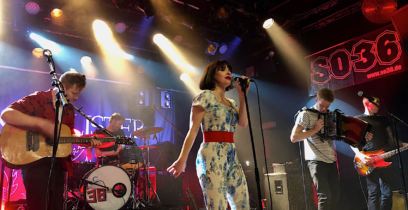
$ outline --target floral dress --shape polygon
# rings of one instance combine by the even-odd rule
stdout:
[[[220,142],[202,142],[196,158],[196,170],[203,193],[205,202],[207,209],[223,210],[227,209],[227,201],[233,210],[238,209],[250,209],[247,183],[243,171],[242,167],[238,159],[234,143]],[[209,90],[205,90],[193,99],[193,106],[200,106],[205,109],[205,114],[201,124],[201,128],[203,132],[210,131],[220,131],[235,132],[238,121],[238,113],[236,104],[232,99],[228,99],[231,106],[224,105],[218,101],[216,96]]]

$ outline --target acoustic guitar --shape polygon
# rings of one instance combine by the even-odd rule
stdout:
[[[38,133],[21,129],[5,123],[0,136],[0,150],[2,158],[6,161],[7,165],[13,168],[20,168],[24,166],[46,157],[51,157],[53,146],[47,142],[47,138]],[[102,142],[114,142],[117,144],[135,144],[129,137],[105,137],[101,138],[91,137],[72,137],[70,129],[67,125],[62,124],[61,129],[61,136],[59,140],[59,144],[56,156],[59,157],[68,157],[72,151],[72,144],[83,144],[90,143],[93,138]]]
[[[372,158],[373,158],[373,162],[369,164],[364,164],[362,160],[356,156],[354,158],[354,166],[359,174],[363,176],[366,176],[372,173],[374,169],[378,168],[382,168],[390,166],[393,162],[385,162],[387,161],[383,160],[391,157],[398,153],[398,149],[385,152],[382,150],[363,152],[362,153]],[[404,151],[408,149],[408,145],[406,146],[400,147],[400,151]]]

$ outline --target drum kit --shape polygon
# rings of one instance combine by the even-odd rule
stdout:
[[[152,206],[154,201],[161,202],[156,192],[156,186],[155,175],[155,167],[150,165],[150,150],[159,148],[155,145],[150,145],[150,136],[153,135],[153,139],[157,140],[156,134],[164,129],[160,127],[151,127],[142,129],[132,132],[134,136],[144,140],[144,145],[140,146],[128,145],[124,146],[120,152],[118,158],[118,164],[114,165],[97,165],[91,169],[87,166],[88,171],[85,174],[83,167],[79,164],[81,173],[76,175],[74,169],[74,176],[81,176],[79,182],[70,182],[76,185],[69,188],[77,188],[80,192],[75,194],[72,190],[70,196],[66,196],[66,209],[89,209],[89,207],[96,210],[131,209],[141,209],[147,207]],[[80,205],[80,201],[85,201],[86,204]]]

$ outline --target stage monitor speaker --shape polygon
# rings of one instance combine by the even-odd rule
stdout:
[[[315,208],[313,201],[312,194],[312,182],[307,170],[305,170],[305,188],[304,190],[301,171],[299,165],[293,164],[287,164],[283,166],[285,169],[273,170],[274,172],[267,175],[265,173],[265,192],[269,192],[266,178],[270,179],[269,180],[270,188],[272,192],[272,202],[268,202],[267,209],[270,210],[302,210],[306,209],[306,205],[308,210],[314,210]],[[269,198],[269,194],[265,194],[265,198]],[[270,203],[273,203],[271,208]],[[283,168],[280,165],[279,168]]]

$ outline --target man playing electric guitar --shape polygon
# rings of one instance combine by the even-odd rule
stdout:
[[[386,116],[377,115],[380,108],[380,101],[378,97],[364,96],[362,102],[366,112],[362,115],[356,117],[367,122],[372,126],[370,132],[366,134],[367,143],[360,152],[357,148],[352,148],[356,155],[355,160],[355,165],[358,172],[362,175],[366,176],[368,195],[368,203],[367,201],[368,210],[391,210],[392,206],[392,194],[391,183],[393,178],[393,173],[391,169],[386,167],[391,164],[386,162],[381,158],[385,155],[381,155],[382,151],[390,151],[394,146],[390,122]]]

